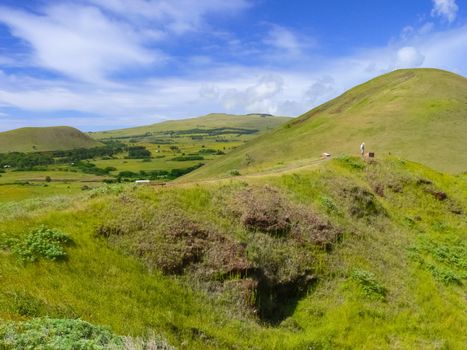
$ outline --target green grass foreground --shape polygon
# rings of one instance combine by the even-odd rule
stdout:
[[[114,185],[60,198],[37,199],[0,207],[0,317],[4,322],[32,320],[46,316],[56,319],[81,319],[110,329],[115,335],[144,336],[152,332],[163,337],[173,346],[183,349],[463,349],[466,343],[467,226],[465,213],[467,205],[467,180],[465,175],[454,176],[442,174],[415,163],[389,159],[368,163],[354,157],[342,157],[320,165],[314,170],[305,170],[267,176],[242,177],[214,182],[189,183],[162,187],[137,187],[133,185]],[[299,298],[284,301],[286,316],[272,324],[244,310],[225,294],[212,293],[192,282],[189,269],[182,274],[164,274],[157,264],[148,264],[147,255],[138,255],[132,244],[144,242],[145,235],[115,236],[115,241],[97,234],[102,225],[119,224],[123,231],[140,221],[140,232],[158,231],[146,226],[166,216],[150,217],[151,213],[169,213],[174,207],[206,230],[219,232],[226,238],[243,243],[247,250],[256,242],[272,242],[270,254],[279,254],[284,276],[294,268],[311,270],[315,282]],[[260,226],[242,224],[241,220],[230,214],[229,198],[233,198],[235,205],[249,204],[235,199],[246,189],[265,188],[277,190],[292,208],[309,209],[341,230],[340,238],[329,246],[305,244],[295,251],[286,231],[261,232]],[[14,254],[8,242],[27,238],[29,233],[42,225],[64,233],[74,243],[63,247],[67,258],[55,261],[42,258],[34,262],[23,261]],[[300,262],[294,254],[305,250],[311,254],[311,262]],[[274,262],[266,250],[261,250],[264,261]],[[276,250],[282,246],[291,259]],[[243,276],[229,276],[233,281]],[[259,235],[264,240],[254,241]],[[253,261],[262,261],[255,255]]]

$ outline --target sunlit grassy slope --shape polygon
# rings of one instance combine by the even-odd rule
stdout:
[[[101,144],[75,128],[63,126],[55,127],[29,127],[21,128],[5,132],[0,132],[0,153],[13,152],[13,151],[20,152],[51,151],[56,150],[65,150],[79,148],[86,148],[97,147]]]
[[[179,120],[172,120],[145,126],[100,132],[90,133],[93,138],[98,139],[116,137],[139,136],[149,133],[155,134],[168,131],[176,131],[194,129],[236,128],[249,129],[258,129],[260,132],[273,129],[291,119],[286,117],[276,117],[268,115],[261,115],[257,114],[247,115],[235,115],[219,113],[214,113],[205,116],[194,118]]]
[[[320,165],[317,169],[296,171],[284,174],[159,187],[139,187],[132,185],[115,185],[74,196],[0,204],[0,270],[0,320],[23,320],[48,315],[55,318],[80,318],[98,325],[107,325],[114,333],[127,335],[160,334],[179,349],[464,349],[467,342],[466,325],[467,244],[465,214],[467,199],[465,175],[454,176],[438,173],[418,164],[392,158],[367,164],[358,158],[344,157]],[[218,234],[225,239],[213,238],[219,242],[240,241],[254,261],[269,261],[285,271],[301,268],[313,275],[314,283],[298,300],[283,299],[280,304],[287,309],[287,316],[280,323],[268,324],[259,321],[254,315],[242,314],[237,303],[228,303],[230,293],[216,294],[216,289],[207,292],[185,277],[191,273],[189,267],[183,276],[162,274],[158,268],[149,269],[144,263],[145,252],[154,248],[145,241],[146,235],[137,235],[138,230],[150,235],[166,224],[174,210],[207,232]],[[342,228],[342,237],[331,246],[320,248],[287,236],[278,236],[245,227],[229,208],[243,194],[256,188],[274,189],[293,205],[327,218],[333,226]],[[57,262],[44,259],[31,263],[21,263],[7,244],[11,239],[23,237],[33,228],[43,225],[61,230],[75,242],[66,248],[69,259]],[[230,285],[246,276],[232,274],[218,275],[216,283]],[[97,234],[99,227],[113,223],[118,230],[108,238]],[[313,258],[311,262],[299,261],[293,253],[299,251],[309,251]],[[177,254],[162,249],[161,256],[177,259]],[[261,207],[271,203],[260,203],[260,208],[250,214],[262,216]],[[230,256],[217,252],[221,257],[236,260],[236,255]],[[275,244],[264,246],[253,243],[265,241]],[[159,254],[152,257],[157,266]],[[287,251],[289,243],[296,248]]]
[[[187,176],[188,179],[200,179],[206,177],[222,177],[237,168],[242,173],[254,172],[304,159],[317,159],[324,151],[334,155],[343,154],[358,154],[360,143],[366,141],[367,151],[375,152],[377,157],[391,154],[420,162],[443,171],[458,172],[467,170],[467,78],[448,72],[434,69],[411,69],[395,71],[379,77],[359,86],[287,123],[272,133],[261,137]]]

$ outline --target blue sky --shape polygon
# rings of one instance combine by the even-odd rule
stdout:
[[[84,130],[99,130],[154,123],[162,120],[192,117],[212,112],[245,113],[257,112],[296,116],[362,82],[398,68],[433,67],[449,70],[467,76],[467,0],[361,0],[291,1],[269,0],[37,0],[26,1],[0,0],[0,131],[23,126],[72,125]]]

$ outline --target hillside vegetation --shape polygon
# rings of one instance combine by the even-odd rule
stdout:
[[[138,136],[143,137],[154,136],[161,137],[169,135],[176,135],[177,132],[184,131],[181,135],[192,134],[201,134],[212,133],[217,131],[219,135],[223,135],[226,131],[236,135],[235,130],[240,131],[250,131],[250,133],[255,134],[273,129],[286,122],[291,119],[286,117],[277,117],[270,115],[257,114],[243,115],[235,115],[220,113],[213,113],[205,116],[187,119],[166,121],[150,125],[131,128],[90,133],[93,138],[98,139],[135,137]]]
[[[4,132],[0,132],[0,153],[15,152],[25,152],[48,151],[66,150],[80,148],[89,148],[101,146],[101,143],[91,138],[87,135],[76,129],[71,127],[61,126],[55,127],[26,127]]]
[[[417,161],[439,170],[455,173],[467,170],[467,78],[448,72],[434,69],[409,69],[400,70],[381,76],[361,85],[289,122],[273,132],[258,138],[218,160],[190,175],[186,179],[200,179],[208,177],[223,177],[236,168],[241,173],[259,172],[269,168],[280,167],[299,161],[317,159],[321,153],[326,152],[336,155],[343,154],[358,154],[360,142],[366,142],[367,151],[375,152],[377,157],[391,154]]]
[[[466,342],[467,225],[465,218],[467,177],[442,174],[415,163],[392,158],[368,162],[345,156],[324,163],[314,170],[293,171],[279,175],[240,177],[224,180],[153,187],[139,187],[132,185],[111,185],[81,194],[0,204],[0,319],[4,320],[0,333],[9,335],[0,339],[0,347],[14,349],[28,340],[30,345],[39,338],[49,341],[54,334],[64,334],[57,341],[65,342],[82,334],[83,341],[94,341],[96,350],[112,342],[122,342],[121,336],[162,336],[170,345],[183,349],[464,349]],[[98,326],[71,320],[78,318]]]

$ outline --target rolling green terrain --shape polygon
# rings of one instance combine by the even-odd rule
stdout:
[[[465,150],[467,87],[465,78],[440,70],[398,70],[362,85],[294,120],[281,120],[270,117],[207,116],[182,124],[163,123],[155,126],[91,134],[113,151],[71,162],[76,154],[57,154],[54,163],[31,169],[9,169],[0,172],[0,348],[11,349],[39,346],[64,348],[79,341],[82,349],[133,349],[156,344],[162,349],[356,349],[464,349],[467,342],[467,288],[467,186]],[[376,159],[345,155],[357,153],[362,140],[376,155]],[[149,186],[124,183],[146,177],[154,180]],[[256,124],[232,125],[234,118],[255,119]],[[167,181],[202,163],[207,164],[175,181]],[[322,152],[332,152],[333,158],[316,161]],[[287,123],[270,132],[266,123]],[[436,171],[412,159],[432,165]],[[103,184],[103,179],[122,182]]]
[[[187,179],[202,179],[208,177],[223,177],[235,168],[242,173],[252,173],[275,167],[283,167],[298,161],[318,159],[323,151],[334,155],[345,154],[358,154],[360,142],[366,142],[366,151],[375,152],[377,157],[391,154],[423,163],[436,169],[454,173],[467,170],[467,79],[449,72],[433,69],[411,69],[397,71],[381,76],[361,85],[289,122],[271,133],[256,139],[226,156],[191,174]]]
[[[39,196],[52,196],[63,189],[67,193],[78,190],[82,187],[94,187],[106,180],[112,181],[144,179],[167,181],[184,173],[220,157],[270,129],[287,122],[290,118],[261,115],[236,116],[223,114],[213,114],[204,117],[168,122],[142,127],[98,133],[89,133],[95,138],[101,139],[103,143],[91,140],[93,148],[84,151],[79,149],[67,153],[55,151],[65,148],[58,143],[68,144],[54,134],[58,130],[69,130],[61,127],[40,129],[30,128],[19,129],[2,134],[16,137],[4,152],[0,147],[0,168],[0,202],[17,199],[32,198]],[[24,161],[14,161],[22,166],[16,169],[11,160],[5,158],[5,152],[10,151],[14,143],[18,147],[19,135],[30,143],[31,137],[24,134],[32,130],[47,138],[47,144],[54,152],[41,152],[38,146],[33,150],[29,144],[22,152],[36,152],[18,156]],[[130,157],[129,150],[136,147],[144,147],[148,155]],[[45,177],[50,177],[52,181],[46,184]],[[90,140],[87,135],[81,134],[85,139]],[[78,149],[84,145],[77,145]]]
[[[0,153],[15,152],[28,152],[47,151],[66,150],[78,148],[89,148],[101,146],[101,144],[75,128],[63,126],[55,127],[26,127],[4,132],[0,132]]]
[[[198,134],[201,136],[210,135],[234,135],[249,131],[249,134],[256,134],[273,129],[291,119],[286,117],[276,117],[269,115],[260,114],[242,115],[235,115],[219,113],[214,113],[205,116],[187,119],[167,121],[146,126],[115,130],[89,133],[90,136],[96,139],[119,138],[128,138],[143,137],[147,139],[156,138],[165,138],[168,136],[187,135],[189,136]]]
[[[305,169],[265,176],[247,176],[215,181],[151,187],[128,185],[113,185],[75,195],[0,204],[0,319],[15,321],[0,326],[0,347],[15,349],[20,344],[36,344],[40,335],[43,342],[65,342],[80,336],[83,342],[95,342],[84,349],[102,349],[125,336],[146,336],[154,333],[179,349],[351,349],[355,348],[402,349],[463,349],[467,341],[466,328],[467,239],[466,235],[467,181],[466,177],[442,174],[418,164],[393,158],[368,162],[352,157],[342,157],[319,165],[316,169]],[[77,318],[101,326],[109,327],[109,331],[76,322],[66,321]]]

